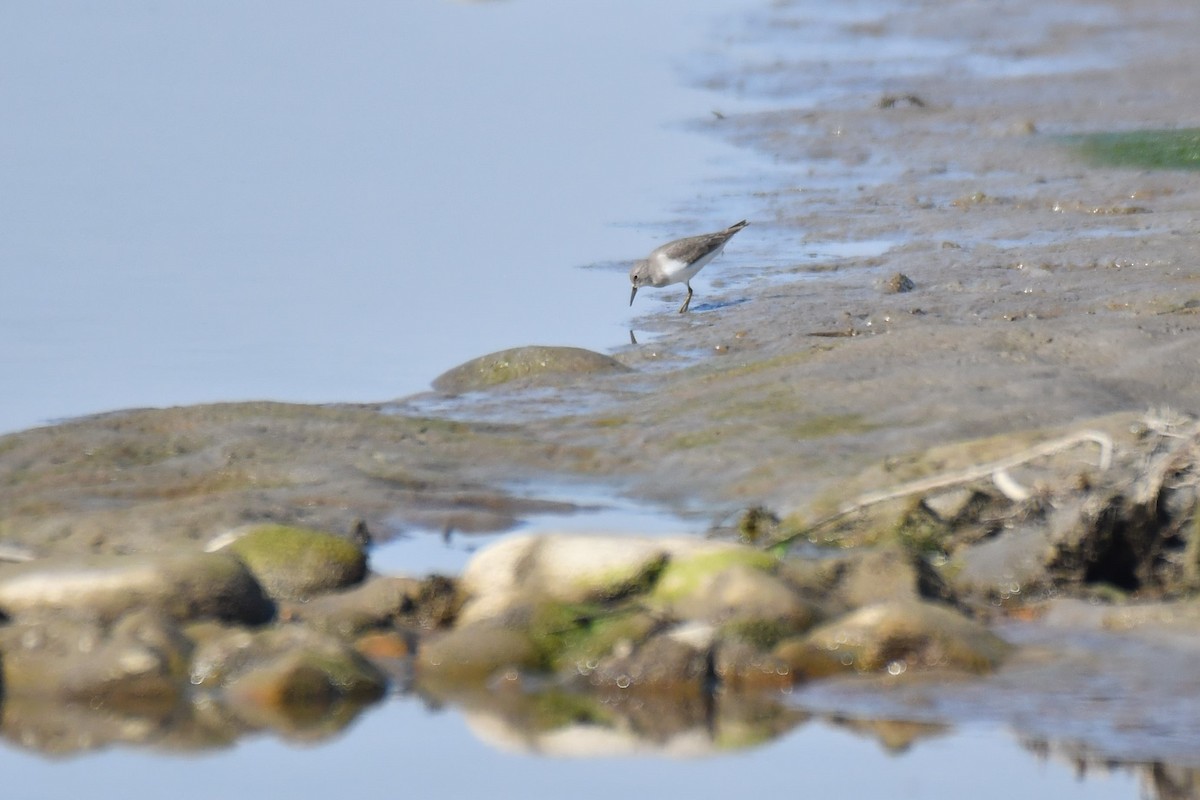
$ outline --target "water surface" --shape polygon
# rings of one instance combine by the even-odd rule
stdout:
[[[0,184],[0,216],[0,370],[5,376],[0,433],[75,415],[122,408],[250,399],[320,402],[385,400],[423,390],[443,369],[486,352],[535,342],[609,349],[627,341],[628,289],[621,265],[682,228],[729,224],[722,218],[681,219],[675,209],[723,164],[746,156],[681,124],[710,114],[718,95],[680,80],[681,62],[709,44],[724,22],[754,4],[749,0],[463,3],[450,2],[325,4],[279,2],[147,3],[124,0],[103,5],[53,0],[0,7]],[[607,260],[616,270],[580,270],[579,266]],[[720,105],[734,111],[737,99],[722,94]]]

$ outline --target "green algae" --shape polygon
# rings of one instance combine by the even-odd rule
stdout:
[[[1191,170],[1200,169],[1200,128],[1157,129],[1096,133],[1067,137],[1067,142],[1073,147],[1088,161],[1098,166],[1169,170]]]
[[[702,587],[710,576],[734,566],[744,566],[772,573],[778,567],[778,559],[771,554],[749,548],[731,547],[688,557],[671,560],[664,569],[653,591],[654,600],[672,602],[687,597]]]
[[[515,380],[540,376],[557,375],[570,376],[594,373],[630,372],[629,368],[609,356],[574,347],[528,346],[515,348],[485,355],[462,364],[438,376],[432,384],[436,390],[453,394],[486,389]]]
[[[529,625],[530,636],[539,654],[539,661],[545,668],[553,669],[568,665],[588,665],[611,653],[617,644],[624,641],[638,642],[643,640],[659,623],[650,614],[632,607],[610,608],[597,604],[568,604],[544,603],[537,608]]]
[[[366,573],[366,558],[361,548],[346,539],[327,532],[279,524],[265,524],[254,528],[230,544],[228,549],[242,561],[273,596],[288,599],[303,599],[312,594],[357,583]]]

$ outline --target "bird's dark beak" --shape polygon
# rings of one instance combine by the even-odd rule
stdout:
[[[632,288],[630,299],[630,306],[631,306],[638,290],[638,288],[635,284]]]

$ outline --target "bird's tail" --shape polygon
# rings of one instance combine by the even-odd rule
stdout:
[[[738,232],[749,224],[747,220],[742,220],[728,227],[726,231],[732,234]]]

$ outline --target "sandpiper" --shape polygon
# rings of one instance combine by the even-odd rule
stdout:
[[[632,289],[630,300],[631,306],[640,286],[648,285],[658,288],[681,282],[687,285],[687,296],[678,313],[685,313],[688,309],[693,292],[689,280],[721,252],[729,239],[747,225],[747,221],[743,220],[721,231],[689,237],[670,242],[657,248],[646,258],[637,261],[629,273]]]

